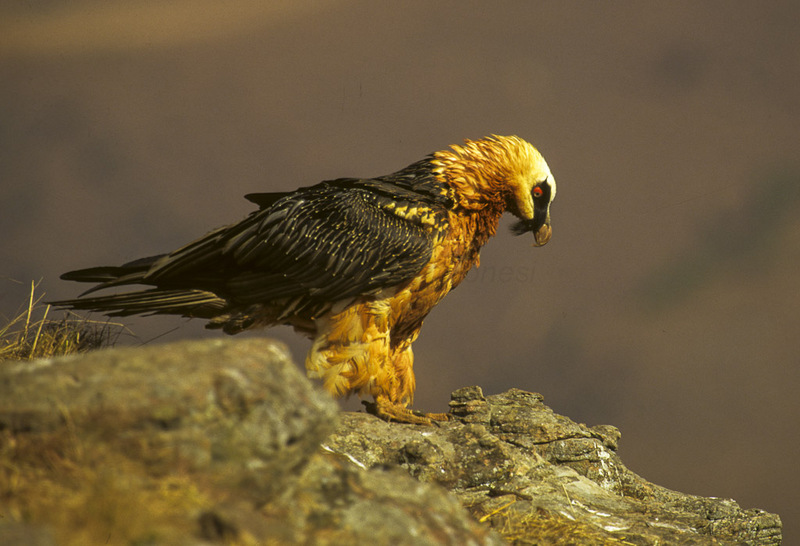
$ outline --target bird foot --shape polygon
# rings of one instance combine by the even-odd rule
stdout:
[[[428,413],[409,409],[404,405],[392,402],[387,399],[379,398],[375,402],[361,401],[368,412],[384,420],[405,423],[431,426],[434,425],[438,426],[438,421],[447,421],[451,418],[445,413]]]

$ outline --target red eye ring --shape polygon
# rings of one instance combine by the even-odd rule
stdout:
[[[543,193],[544,193],[541,187],[537,186],[533,188],[532,192],[533,196],[537,198],[542,197]]]

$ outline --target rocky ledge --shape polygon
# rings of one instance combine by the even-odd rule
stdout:
[[[452,394],[452,421],[432,428],[386,422],[364,413],[339,413],[336,404],[303,377],[281,344],[263,339],[219,340],[129,349],[121,348],[50,360],[0,363],[0,544],[50,545],[373,544],[781,544],[781,523],[778,515],[740,507],[733,500],[686,495],[651,484],[626,468],[616,453],[619,431],[608,425],[589,427],[554,413],[538,394],[516,390],[485,397],[478,386],[461,389]]]

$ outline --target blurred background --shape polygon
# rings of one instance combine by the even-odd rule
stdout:
[[[215,227],[239,220],[254,208],[241,197],[250,192],[289,190],[333,177],[385,175],[450,144],[495,133],[520,135],[542,150],[558,182],[551,244],[533,249],[531,237],[513,238],[508,218],[482,252],[482,265],[429,316],[415,347],[418,384],[416,408],[444,412],[452,390],[477,383],[490,395],[514,387],[542,393],[549,406],[581,423],[617,425],[622,433],[620,452],[628,467],[659,485],[701,495],[735,498],[740,504],[781,514],[787,544],[800,540],[797,457],[800,452],[800,157],[800,3],[790,0],[765,3],[724,1],[651,3],[278,1],[146,0],[5,1],[0,10],[0,314],[8,318],[27,302],[31,280],[52,299],[73,297],[85,287],[58,280],[63,271],[95,265],[112,265],[177,248]],[[180,318],[129,319],[121,342],[132,345],[222,335]],[[266,333],[286,341],[299,363],[310,344],[283,327]]]

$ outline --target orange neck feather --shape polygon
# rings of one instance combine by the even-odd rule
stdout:
[[[464,146],[454,145],[450,149],[433,153],[434,172],[438,178],[455,189],[461,207],[470,210],[477,210],[489,207],[504,210],[512,191],[507,181],[524,174],[535,160],[538,153],[529,143],[515,136],[505,137],[497,135],[476,141],[466,140]]]

